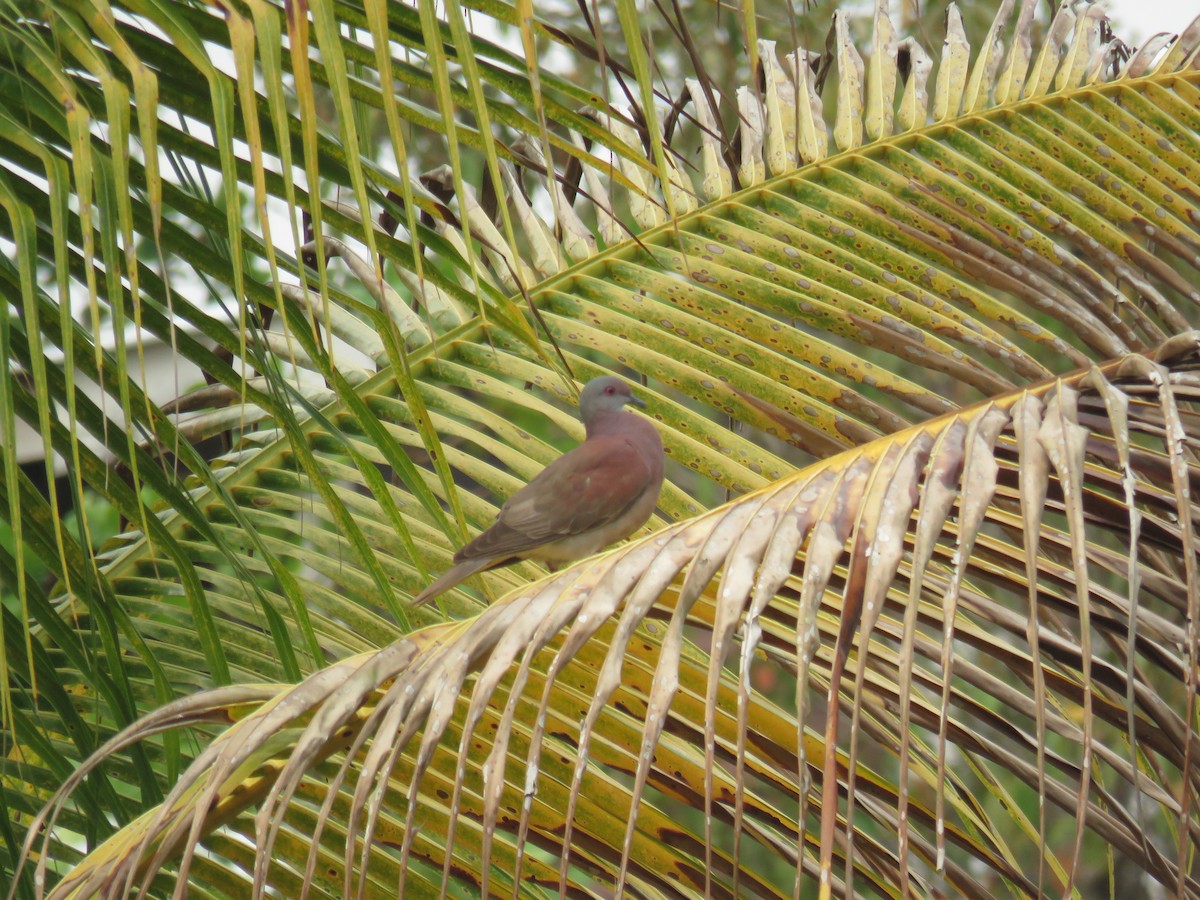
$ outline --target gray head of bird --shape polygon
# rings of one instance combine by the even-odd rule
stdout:
[[[586,427],[598,414],[618,411],[627,404],[644,407],[645,402],[634,396],[628,383],[615,376],[605,376],[592,379],[582,390],[580,398],[580,416]]]

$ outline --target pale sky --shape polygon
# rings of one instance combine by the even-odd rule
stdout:
[[[1132,46],[1140,45],[1142,41],[1160,31],[1179,33],[1194,19],[1200,15],[1200,0],[1108,0],[1110,15],[1114,21],[1114,32]]]

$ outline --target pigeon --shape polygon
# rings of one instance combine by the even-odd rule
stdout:
[[[454,554],[454,565],[413,599],[414,606],[422,605],[479,572],[528,559],[544,562],[551,569],[593,554],[629,536],[648,520],[657,504],[664,476],[664,451],[659,433],[650,421],[622,408],[628,404],[645,407],[622,379],[606,375],[589,381],[580,395],[580,416],[587,432],[584,442],[555,460],[504,504],[494,524]]]

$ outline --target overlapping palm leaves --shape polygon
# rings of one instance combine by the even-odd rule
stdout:
[[[466,885],[491,891],[624,888],[633,893],[787,893],[802,872],[838,892],[1056,892],[1098,876],[1082,854],[1108,853],[1113,879],[1150,879],[1191,894],[1197,603],[1190,481],[1199,167],[1194,34],[1110,77],[1120,53],[1090,11],[1035,45],[1027,5],[1007,51],[997,44],[1008,10],[971,64],[954,14],[926,116],[924,52],[908,43],[906,81],[886,13],[875,16],[876,53],[862,70],[843,20],[832,32],[838,99],[827,129],[818,102],[820,61],[749,42],[767,72],[723,118],[705,107],[713,85],[689,84],[702,152],[693,198],[686,150],[663,142],[655,114],[628,117],[545,71],[533,89],[523,61],[466,34],[461,9],[314,6],[310,22],[256,3],[220,18],[186,7],[13,24],[36,79],[8,95],[5,193],[18,264],[5,272],[26,314],[5,324],[4,416],[25,416],[125,513],[131,528],[93,564],[6,459],[5,502],[22,538],[60,577],[50,591],[24,577],[17,599],[33,630],[5,610],[13,735],[4,794],[21,827],[96,742],[172,696],[190,695],[137,724],[76,784],[39,859],[59,876],[95,838],[167,796],[76,867],[57,889],[118,893],[158,874],[163,885],[243,894],[254,883],[294,897]],[[495,505],[557,452],[529,429],[545,418],[574,434],[570,411],[545,399],[606,368],[642,373],[677,474],[661,509],[676,524],[482,611],[466,593],[449,605],[472,618],[408,633],[405,600]],[[60,309],[72,283],[87,286],[97,308],[178,344],[222,385],[161,415],[128,384],[135,346],[103,355]],[[378,110],[399,168],[408,170],[405,121],[445,133],[452,166],[415,185],[355,152],[359,108]],[[132,479],[166,500],[153,514],[35,398],[72,402],[74,428],[104,435],[105,408],[76,395],[81,375],[103,382],[135,428],[105,441]],[[291,260],[262,224],[242,228],[237,184],[302,206],[312,245]],[[141,146],[162,146],[165,160],[220,168],[223,202],[158,178],[154,154],[125,156],[132,96]],[[582,162],[586,198],[535,177],[556,221],[547,228],[520,196],[518,163],[542,168],[548,153],[563,173]],[[231,310],[237,329],[161,279],[195,271],[249,302]],[[773,702],[753,685],[771,667],[797,676],[794,704]],[[200,139],[166,109],[196,118],[195,72],[203,73],[213,130]],[[649,56],[631,39],[632,97],[652,111]],[[461,145],[508,202],[471,199]],[[579,41],[497,8],[529,41]],[[198,39],[230,47],[239,78],[206,64]],[[234,445],[210,464],[188,439],[232,434]],[[488,577],[496,597],[537,574],[531,566]],[[517,154],[492,139],[492,124],[529,134]],[[429,66],[377,50],[384,29]],[[320,204],[300,184],[342,185],[344,195]],[[42,343],[64,349],[65,371],[38,363]],[[54,285],[37,283],[38,259],[62,263]],[[202,742],[181,746],[170,728],[197,724]],[[337,133],[316,121],[326,85]],[[157,265],[137,258],[137,237],[160,250]],[[410,274],[388,286],[374,260]],[[307,252],[309,287],[290,287]]]

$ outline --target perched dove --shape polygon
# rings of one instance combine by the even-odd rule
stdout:
[[[634,397],[628,384],[616,377],[608,376],[590,380],[581,393],[580,414],[587,433],[583,443],[554,461],[503,505],[496,523],[454,554],[454,566],[413,599],[414,605],[421,605],[479,572],[525,559],[543,561],[553,570],[562,564],[584,558],[630,535],[648,520],[657,503],[664,475],[663,445],[655,427],[649,421],[622,409],[628,403],[645,406],[642,400]]]

